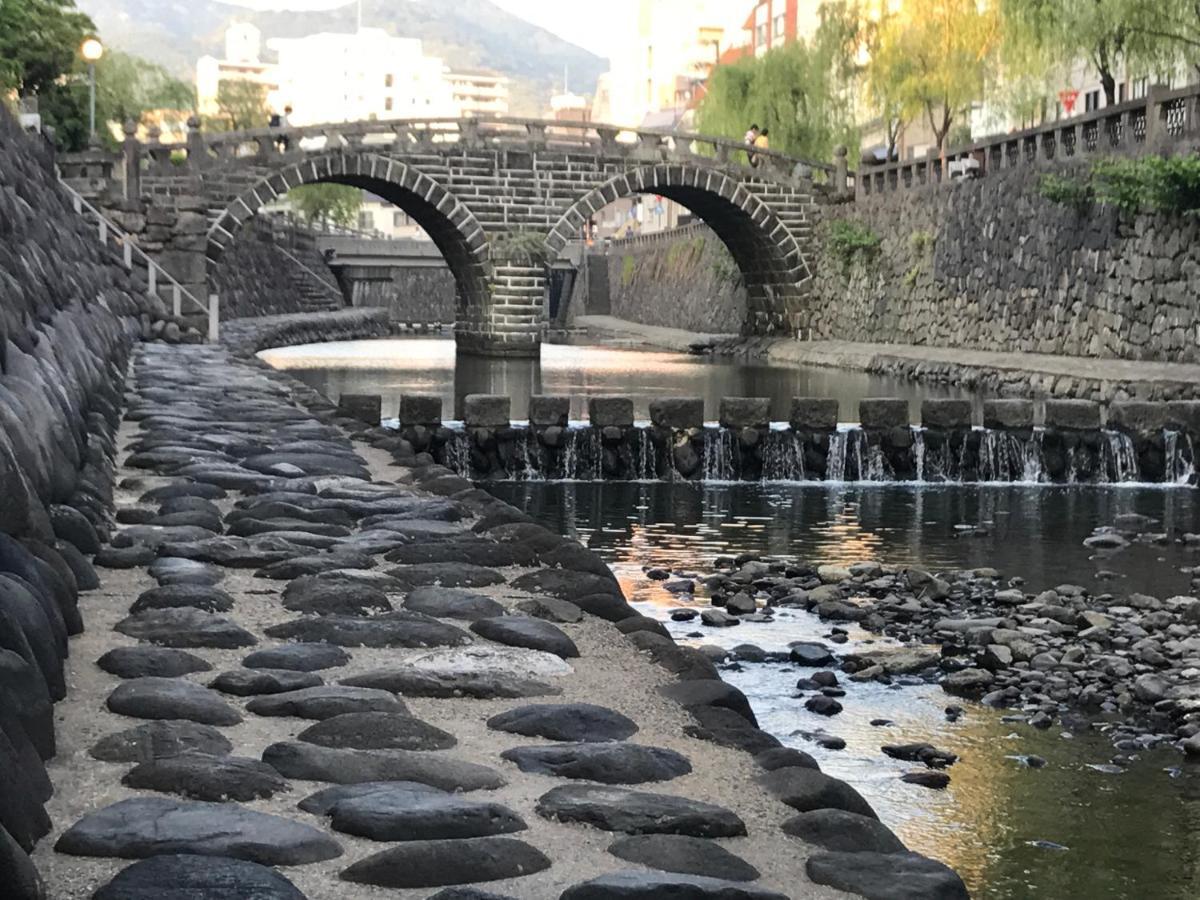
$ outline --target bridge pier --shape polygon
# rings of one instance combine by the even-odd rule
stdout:
[[[487,282],[489,297],[484,303],[470,299],[460,303],[461,314],[455,328],[458,352],[482,356],[516,358],[535,358],[540,354],[547,273],[543,264],[526,259],[492,259]]]

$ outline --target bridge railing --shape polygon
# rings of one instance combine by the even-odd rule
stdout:
[[[1173,90],[1152,87],[1147,96],[1025,130],[987,138],[945,151],[945,165],[934,149],[924,158],[859,167],[858,196],[881,194],[949,181],[957,177],[982,177],[994,171],[1038,164],[1049,161],[1094,158],[1104,155],[1132,155],[1161,152],[1200,135],[1200,84]]]
[[[727,166],[750,166],[752,158],[759,167],[774,174],[805,179],[841,192],[853,188],[852,175],[846,171],[844,154],[833,164],[803,159],[768,149],[750,149],[740,141],[698,134],[627,128],[590,122],[497,117],[493,118],[444,118],[376,120],[256,129],[236,132],[203,132],[192,126],[186,145],[150,141],[135,148],[141,157],[132,168],[151,174],[177,174],[182,169],[217,168],[234,161],[291,159],[329,150],[370,148],[406,152],[435,151],[448,144],[476,147],[542,148],[616,155],[647,161],[667,161],[680,156],[702,157]]]
[[[219,301],[215,294],[210,296],[208,304],[201,302],[176,279],[142,250],[133,238],[124,232],[72,187],[60,179],[60,185],[69,194],[75,212],[91,221],[96,228],[99,242],[104,246],[117,249],[121,254],[124,267],[131,271],[138,267],[144,267],[147,293],[158,299],[162,299],[162,291],[167,291],[171,299],[172,313],[177,318],[182,315],[185,302],[195,311],[203,314],[207,321],[209,342],[215,342],[219,336]]]

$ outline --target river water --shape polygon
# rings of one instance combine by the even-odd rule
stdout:
[[[722,674],[748,695],[764,728],[818,758],[823,769],[854,784],[910,847],[949,863],[964,876],[977,899],[1178,900],[1200,896],[1200,769],[1169,749],[1144,753],[1125,768],[1110,765],[1115,750],[1100,729],[1072,722],[1041,731],[974,704],[957,723],[947,722],[942,710],[951,700],[937,686],[859,684],[843,679],[845,711],[830,719],[806,711],[794,688],[801,671],[787,665],[749,664]],[[1024,579],[1026,591],[1072,583],[1120,595],[1138,591],[1164,598],[1189,591],[1188,567],[1200,565],[1200,554],[1177,544],[1132,547],[1108,558],[1095,558],[1081,543],[1094,528],[1130,511],[1150,516],[1169,534],[1200,530],[1200,501],[1191,489],[1129,486],[750,484],[531,482],[496,482],[486,487],[559,533],[576,537],[607,560],[638,609],[665,622],[679,640],[784,650],[790,641],[825,638],[830,628],[803,610],[780,611],[774,622],[718,630],[669,620],[671,610],[707,603],[702,591],[686,603],[643,575],[647,566],[707,575],[716,556],[755,553],[822,564],[872,560],[935,570],[987,566]],[[343,392],[382,394],[393,416],[402,392],[441,393],[448,406],[468,393],[512,393],[516,420],[529,393],[634,395],[639,418],[655,396],[704,396],[711,417],[721,396],[772,396],[776,418],[784,418],[791,395],[838,396],[846,419],[863,396],[922,397],[915,385],[830,370],[779,369],[704,361],[681,355],[587,348],[545,347],[541,365],[511,361],[457,360],[447,341],[376,341],[272,350],[263,356],[334,398]],[[897,780],[912,765],[884,757],[881,744],[926,741],[959,754],[948,790],[934,791]],[[845,750],[825,751],[808,736],[822,731],[845,739]],[[1031,753],[1047,760],[1045,768],[1031,769],[1022,760]],[[877,640],[857,631],[845,651]]]

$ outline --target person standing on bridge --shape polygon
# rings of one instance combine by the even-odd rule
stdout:
[[[744,136],[744,143],[749,148],[753,147],[759,135],[759,126],[753,123]],[[747,151],[747,157],[751,166],[755,165],[753,153]]]
[[[292,110],[291,105],[285,106],[283,114],[278,116],[277,120],[274,124],[281,129],[285,129],[289,127],[289,121]],[[286,153],[290,146],[290,141],[287,135],[280,135],[277,141],[278,149],[282,152]]]
[[[769,129],[763,128],[760,133],[756,138],[754,142],[754,147],[758,150],[769,150],[770,146],[769,139]],[[756,153],[752,160],[752,165],[756,167],[762,162],[760,158]]]

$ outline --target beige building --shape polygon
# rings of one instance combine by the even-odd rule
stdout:
[[[262,38],[260,30],[249,23],[236,23],[227,29],[225,37],[225,54],[223,58],[206,55],[197,60],[196,80],[198,112],[203,116],[214,116],[219,113],[218,98],[221,84],[230,81],[251,81],[263,85],[270,98],[279,90],[277,66],[261,60]]]
[[[444,76],[451,86],[452,101],[461,116],[470,117],[508,116],[509,112],[510,78],[488,71],[452,71]]]

